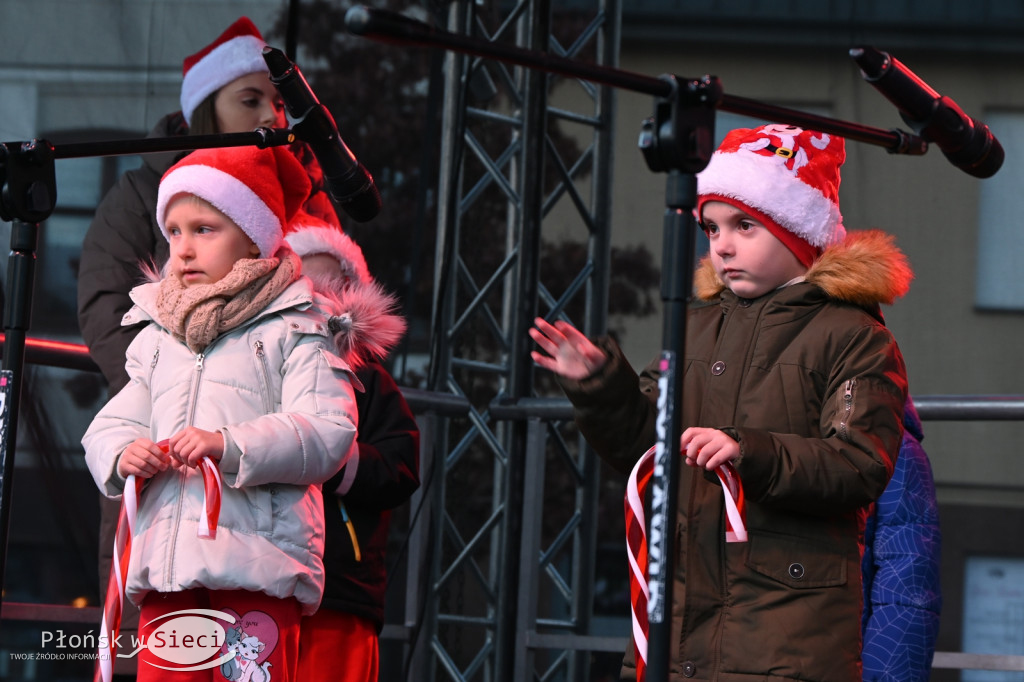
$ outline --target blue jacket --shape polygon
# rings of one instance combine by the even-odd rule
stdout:
[[[938,510],[930,462],[920,442],[923,437],[921,422],[909,397],[904,412],[905,431],[893,477],[869,517],[865,531],[865,551],[862,564],[864,592],[863,635],[863,681],[915,682],[928,680],[939,626],[941,603],[940,574],[940,551],[941,539]]]

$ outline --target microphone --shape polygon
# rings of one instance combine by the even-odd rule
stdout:
[[[971,175],[980,178],[990,177],[998,171],[1004,161],[1004,150],[986,125],[966,115],[952,99],[940,95],[899,61],[869,46],[851,48],[849,54],[860,67],[862,76],[898,108],[903,119],[921,137],[938,145],[943,154],[956,166]]]
[[[262,53],[270,72],[270,79],[280,93],[289,114],[294,120],[292,130],[310,146],[323,171],[326,188],[332,199],[354,220],[364,222],[375,218],[381,207],[381,197],[371,175],[345,144],[330,113],[313,92],[298,67],[280,50],[271,46],[265,46]]]

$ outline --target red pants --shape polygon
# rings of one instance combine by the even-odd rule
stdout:
[[[299,668],[299,678],[304,682],[377,682],[379,657],[377,629],[371,622],[353,615],[331,610],[322,609],[312,616],[303,618],[301,624]]]
[[[294,599],[278,599],[262,593],[239,590],[218,591],[195,589],[176,593],[150,593],[143,601],[140,617],[140,635],[146,645],[139,653],[137,682],[160,681],[185,682],[224,682],[229,679],[251,682],[262,682],[269,678],[276,682],[297,682],[297,674],[301,605]],[[234,615],[234,623],[219,619],[214,614],[200,613],[199,608]],[[122,642],[121,653],[129,653],[130,642]],[[225,657],[225,662],[207,667],[210,661]],[[228,651],[235,652],[235,657],[226,656]],[[222,645],[216,647],[218,636]],[[183,670],[188,667],[204,669]]]

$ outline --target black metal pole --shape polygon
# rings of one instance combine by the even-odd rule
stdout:
[[[645,122],[639,144],[648,167],[654,172],[667,172],[662,258],[663,342],[659,363],[659,390],[655,456],[648,527],[648,630],[646,679],[650,682],[665,682],[669,679],[673,647],[671,638],[676,548],[675,533],[679,491],[679,445],[682,427],[684,357],[688,306],[693,280],[696,229],[697,173],[705,168],[713,152],[715,109],[723,94],[718,79],[707,78],[687,81],[666,78],[671,94],[656,101],[654,115]]]
[[[664,682],[669,680],[673,646],[671,639],[676,548],[674,529],[678,506],[679,446],[682,431],[683,377],[688,295],[692,285],[695,233],[696,175],[672,169],[666,179],[666,210],[664,219],[661,294],[664,306],[663,343],[660,358],[658,436],[651,487],[651,506],[648,533],[648,638],[646,679],[650,682]]]
[[[2,461],[2,482],[0,491],[0,586],[5,576],[8,536],[10,524],[11,506],[16,440],[23,375],[26,335],[30,325],[32,294],[35,266],[35,252],[38,236],[38,224],[15,220],[12,224],[7,279],[5,289],[6,299],[3,314],[3,325],[5,333],[2,366],[3,395],[6,408],[2,413],[3,425],[3,441],[0,445],[0,457]]]

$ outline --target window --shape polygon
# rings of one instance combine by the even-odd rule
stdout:
[[[963,651],[970,653],[1008,655],[1024,655],[1024,559],[1018,558],[983,556],[972,556],[965,561],[963,627]],[[962,682],[1024,682],[1024,672],[964,670],[961,677]]]
[[[1024,112],[989,112],[985,120],[1005,150],[1005,161],[1000,171],[980,183],[977,265],[975,303],[979,309],[1001,311],[1024,311],[1024,278],[1020,278],[1020,255],[1024,250],[1024,232],[1019,228],[1018,219],[1024,209],[1024,195],[1020,191],[1020,179],[1024,170]]]

